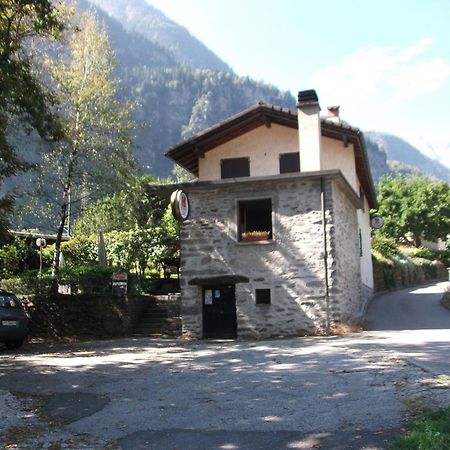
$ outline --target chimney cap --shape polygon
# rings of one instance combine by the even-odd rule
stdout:
[[[327,107],[328,113],[328,117],[339,117],[340,111],[340,105],[332,105],[334,106],[329,106]]]
[[[319,101],[316,91],[314,89],[310,89],[310,90],[299,91],[298,96],[298,103],[301,104],[305,104],[318,103]]]

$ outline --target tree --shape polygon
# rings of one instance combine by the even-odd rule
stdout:
[[[67,47],[59,48],[56,57],[47,56],[45,61],[58,101],[56,112],[62,119],[65,138],[51,146],[41,164],[41,186],[54,198],[62,197],[57,206],[57,235],[53,265],[55,272],[58,270],[61,239],[72,208],[86,205],[89,198],[96,198],[108,192],[118,190],[129,177],[135,168],[131,150],[134,125],[131,119],[132,105],[119,102],[116,95],[118,82],[113,78],[114,60],[106,32],[102,30],[96,17],[91,13],[83,13],[78,16],[76,27],[72,27],[66,34]]]
[[[419,246],[422,238],[433,241],[439,238],[445,238],[450,231],[450,186],[444,182],[435,182],[425,177],[414,176],[409,178],[399,174],[395,178],[387,176],[381,178],[378,187],[379,194],[378,199],[379,205],[378,214],[384,218],[384,227],[380,230],[381,234],[394,238],[398,241],[406,238],[408,234],[412,235],[415,245]]]
[[[177,183],[192,182],[195,178],[195,176],[180,166],[176,164],[175,164],[171,172],[172,175],[175,179]]]
[[[75,235],[84,235],[86,236],[97,233],[100,228],[105,232],[116,231],[128,231],[135,228],[142,228],[157,224],[161,221],[168,203],[157,196],[150,193],[147,187],[157,182],[157,178],[151,175],[144,175],[129,180],[123,190],[117,193],[111,194],[93,203],[86,208],[76,222],[75,231]]]
[[[141,276],[144,275],[145,270],[150,263],[155,266],[162,266],[167,260],[176,260],[179,256],[179,223],[174,219],[167,201],[152,193],[149,187],[157,182],[156,178],[150,175],[144,175],[127,184],[126,188],[118,193],[108,196],[90,205],[82,214],[77,221],[75,229],[75,239],[90,237],[98,232],[100,227],[105,233],[105,239],[109,260],[116,264],[128,268],[135,267]]]
[[[0,186],[5,178],[13,176],[26,169],[28,165],[19,156],[14,141],[14,135],[24,130],[29,133],[34,130],[41,138],[50,141],[60,137],[58,122],[49,107],[53,102],[52,96],[43,87],[32,71],[32,59],[24,48],[29,39],[38,36],[50,36],[54,38],[58,37],[63,25],[59,18],[58,13],[50,0],[0,0],[0,161]],[[14,203],[13,196],[6,196],[0,199],[0,239],[5,236],[9,224],[8,217],[12,212]]]

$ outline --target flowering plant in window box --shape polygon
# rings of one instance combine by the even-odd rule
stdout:
[[[254,241],[268,240],[269,239],[270,231],[250,231],[248,232],[242,232],[241,236],[241,240],[245,242]]]

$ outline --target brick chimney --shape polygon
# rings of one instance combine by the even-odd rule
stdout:
[[[300,162],[300,172],[317,171],[321,169],[321,134],[320,109],[318,97],[315,90],[307,90],[298,92],[298,124],[299,140]]]

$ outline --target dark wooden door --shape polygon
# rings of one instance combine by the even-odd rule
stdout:
[[[235,285],[224,285],[220,286],[205,286],[203,289],[203,338],[232,339],[236,338],[237,332],[236,307],[235,290]]]

